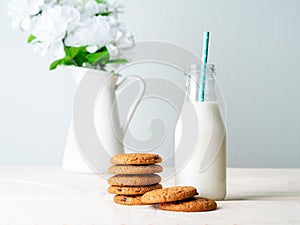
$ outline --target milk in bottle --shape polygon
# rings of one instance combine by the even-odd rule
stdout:
[[[224,199],[226,194],[226,132],[216,97],[214,80],[215,70],[213,65],[207,65],[205,92],[205,98],[203,102],[199,101],[200,85],[199,84],[201,73],[200,65],[192,65],[187,73],[187,94],[176,129],[175,135],[177,148],[175,152],[176,174],[176,185],[186,185],[196,187],[200,196],[218,200]]]

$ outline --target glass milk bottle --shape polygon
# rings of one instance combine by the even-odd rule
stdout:
[[[187,85],[186,96],[178,123],[177,123],[175,135],[176,143],[175,159],[176,175],[175,179],[176,185],[186,185],[196,187],[200,196],[218,200],[224,199],[226,194],[226,132],[216,97],[215,82],[215,69],[214,65],[206,65],[206,74],[203,79],[201,70],[201,65],[193,65],[188,67],[186,74],[187,78]],[[205,87],[201,86],[201,81],[204,81]],[[205,99],[201,99],[201,93],[204,98]],[[203,88],[205,91],[201,92]]]

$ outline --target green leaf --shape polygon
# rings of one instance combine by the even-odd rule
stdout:
[[[67,57],[73,58],[78,55],[78,54],[83,52],[87,52],[86,50],[86,46],[82,46],[80,47],[65,47],[65,52]]]
[[[53,70],[57,68],[57,66],[62,65],[62,63],[64,59],[59,59],[51,63],[50,68],[48,69]]]
[[[71,47],[65,46],[64,50],[65,50],[66,55],[64,58],[54,61],[50,66],[50,71],[58,67],[56,66],[64,65],[68,65],[83,66],[84,63],[94,64],[98,64],[102,66],[108,63],[126,63],[127,61],[126,59],[110,60],[110,56],[108,51],[106,47],[104,47],[100,49],[96,52],[94,53],[90,53],[86,50],[86,46],[76,47]]]
[[[64,58],[62,63],[64,64],[62,65],[77,65],[75,61],[71,58],[70,57],[66,57]]]
[[[104,3],[104,0],[95,0],[96,2],[100,4],[100,3]]]
[[[27,41],[27,43],[31,43],[32,41],[36,39],[36,37],[35,36],[31,34],[28,38]]]
[[[72,58],[65,56],[67,57],[65,57],[61,59],[55,60],[57,61],[52,62],[49,69],[52,70],[56,69],[58,67],[56,66],[67,65],[77,65],[77,64]]]
[[[77,66],[82,66],[83,64],[84,63],[89,61],[87,60],[86,55],[89,53],[80,52],[82,53],[78,53],[76,57],[74,57],[75,62],[79,65]]]
[[[104,51],[91,54],[86,55],[86,58],[90,64],[98,63],[102,64],[106,64],[109,60],[109,54],[107,50],[104,50]]]
[[[66,46],[65,51],[67,57],[73,58],[78,54],[79,50],[79,48],[73,47],[67,48]]]
[[[86,46],[76,47],[68,47],[66,45],[64,49],[66,54],[65,61],[64,65],[65,64],[73,64],[75,65],[82,66],[84,62],[87,62],[86,55],[89,54],[86,49]]]
[[[112,12],[110,11],[106,11],[108,12],[104,12],[97,14],[96,13],[96,17],[98,15],[104,16],[108,16],[112,14]]]
[[[128,60],[126,59],[114,59],[116,60],[111,60],[106,63],[109,64],[113,64],[111,63],[118,64],[123,64],[128,62]]]

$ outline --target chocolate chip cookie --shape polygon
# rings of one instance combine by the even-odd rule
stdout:
[[[143,203],[141,200],[141,195],[131,196],[120,195],[116,195],[114,198],[114,202],[118,204],[127,205],[145,205],[148,203]]]
[[[192,198],[186,199],[174,202],[170,202],[162,203],[159,204],[159,208],[163,210],[173,211],[188,212],[197,212],[215,210],[217,207],[217,205],[215,201],[210,199],[198,197],[194,197]]]
[[[151,191],[146,193],[143,195],[141,200],[145,203],[160,203],[171,202],[180,200],[192,197],[196,194],[196,188],[189,186],[175,186],[173,187],[165,188]]]
[[[159,155],[155,154],[137,153],[133,153],[129,154],[119,154],[112,157],[111,156],[110,162],[113,164],[125,164],[140,165],[144,164],[145,165],[158,163],[162,162],[162,158]]]
[[[163,188],[161,184],[153,184],[155,185],[143,186],[136,186],[138,187],[130,186],[132,187],[126,186],[111,186],[108,188],[108,192],[112,194],[127,195],[142,195],[147,192],[150,191]]]
[[[160,182],[161,181],[161,177],[159,175],[155,174],[144,174],[132,175],[122,174],[118,174],[108,179],[108,184],[115,186],[146,186],[156,184]]]
[[[110,167],[109,166],[108,172],[111,174],[142,174],[159,173],[163,171],[163,170],[162,166],[156,164],[150,165],[127,165],[121,164],[123,165],[114,165]]]

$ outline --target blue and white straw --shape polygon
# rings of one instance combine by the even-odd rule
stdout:
[[[201,90],[200,97],[200,101],[203,102],[204,100],[205,94],[205,90],[206,72],[207,60],[208,56],[209,38],[209,32],[205,31],[204,34],[203,42],[202,53],[202,57],[201,74],[202,72],[200,88]]]

